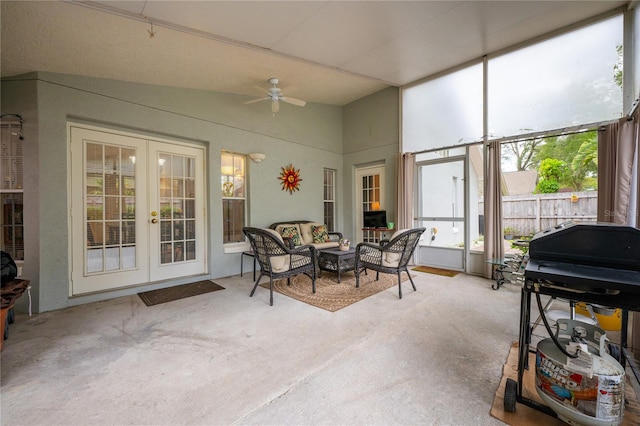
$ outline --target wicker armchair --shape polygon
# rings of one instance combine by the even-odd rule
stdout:
[[[282,238],[275,230],[249,227],[244,227],[243,232],[248,238],[253,249],[254,256],[260,266],[260,274],[251,292],[250,296],[252,297],[262,277],[269,276],[270,282],[270,305],[273,305],[273,280],[286,278],[289,286],[291,277],[303,273],[309,276],[312,280],[312,292],[316,292],[315,282],[316,278],[316,270],[315,266],[316,250],[313,246],[305,245],[292,249],[288,248],[284,243]]]
[[[371,243],[359,243],[356,247],[355,263],[356,287],[359,287],[359,277],[362,270],[370,269],[376,271],[376,280],[378,280],[380,272],[397,274],[398,280],[399,298],[402,299],[401,278],[402,271],[407,272],[414,290],[417,290],[408,271],[407,266],[419,241],[420,237],[426,228],[416,228],[397,231],[388,242],[383,241],[379,246]]]

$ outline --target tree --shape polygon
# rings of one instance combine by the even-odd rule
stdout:
[[[560,185],[559,183],[561,178],[566,172],[567,165],[564,161],[553,158],[546,158],[540,162],[538,169],[539,181],[536,187],[536,193],[553,193],[558,192]]]
[[[616,62],[613,67],[614,73],[613,77],[616,84],[621,88],[623,83],[623,45],[617,45],[616,50],[618,57]]]
[[[504,148],[506,151],[502,158],[508,158],[515,157],[516,169],[518,171],[528,170],[535,167],[534,160],[537,147],[543,143],[544,139],[535,139],[526,141],[512,142],[504,144]]]
[[[533,162],[539,168],[545,159],[556,159],[564,162],[566,166],[563,170],[563,174],[558,177],[557,181],[560,187],[566,187],[578,191],[582,190],[586,186],[593,186],[592,178],[597,172],[597,132],[592,131],[557,137],[548,138],[544,140],[544,143],[539,145],[536,151]]]
[[[570,165],[571,171],[571,180],[573,189],[580,191],[584,189],[585,183],[590,182],[597,173],[598,159],[598,147],[596,134],[594,132],[590,132],[590,137],[584,138],[583,142],[579,148]]]

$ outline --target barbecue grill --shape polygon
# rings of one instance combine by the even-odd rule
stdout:
[[[532,330],[530,323],[532,294],[536,294],[537,300],[542,295],[565,299],[571,302],[583,302],[622,309],[622,322],[620,346],[611,345],[611,352],[623,367],[628,361],[637,379],[640,375],[632,359],[626,354],[628,311],[640,311],[640,230],[632,227],[606,223],[594,223],[582,224],[574,222],[567,222],[536,234],[529,243],[529,251],[524,270],[524,281],[521,292],[521,307],[517,381],[508,378],[505,389],[505,411],[514,412],[516,401],[556,417],[557,413],[550,408],[523,396],[522,391],[524,371],[529,369],[529,355]],[[540,313],[544,316],[542,308],[538,302]]]

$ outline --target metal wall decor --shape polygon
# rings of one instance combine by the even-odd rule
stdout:
[[[292,164],[290,164],[281,168],[281,172],[278,178],[281,182],[283,191],[288,191],[291,195],[295,191],[299,190],[300,183],[302,180],[300,177],[300,170],[295,168]]]

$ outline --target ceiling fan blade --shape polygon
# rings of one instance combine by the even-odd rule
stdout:
[[[264,98],[259,98],[251,100],[244,102],[244,104],[250,104],[270,99],[270,97],[262,97]]]
[[[298,106],[305,106],[306,104],[306,102],[302,100],[296,98],[286,97],[282,97],[279,99],[290,104],[292,104]]]

